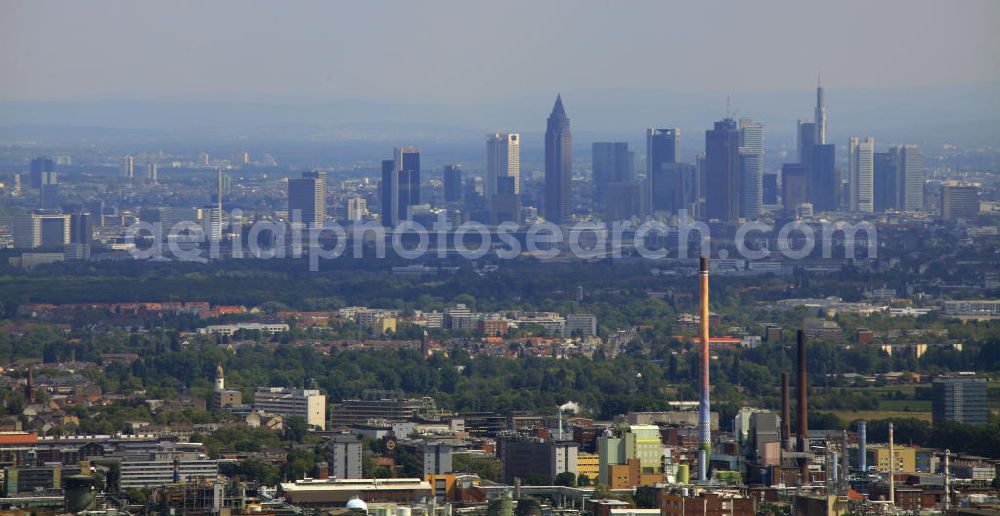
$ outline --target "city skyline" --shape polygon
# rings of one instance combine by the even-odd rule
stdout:
[[[8,0],[0,6],[0,369],[0,510],[44,514],[332,514],[344,516],[844,516],[850,514],[994,514],[1000,506],[1000,33],[999,0],[942,3],[930,0],[714,2],[514,0],[501,5],[452,0],[428,3],[232,0],[175,2]]]

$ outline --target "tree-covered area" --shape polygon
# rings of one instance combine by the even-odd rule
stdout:
[[[73,359],[97,363],[104,369],[81,370],[105,392],[143,393],[135,398],[177,399],[182,393],[209,400],[217,364],[225,366],[227,387],[241,390],[247,402],[259,386],[313,387],[324,390],[330,402],[361,397],[371,390],[399,390],[410,396],[432,396],[443,409],[455,411],[512,410],[550,411],[569,400],[579,403],[588,416],[604,418],[631,410],[662,410],[670,400],[697,399],[697,351],[683,339],[692,335],[675,320],[678,313],[696,313],[696,278],[658,273],[653,262],[544,263],[532,260],[505,262],[495,271],[473,270],[478,264],[458,260],[459,272],[414,278],[389,275],[385,269],[397,262],[353,260],[325,263],[322,272],[309,273],[304,262],[292,260],[237,260],[211,264],[114,262],[65,262],[22,272],[4,268],[0,277],[0,300],[5,320],[0,320],[0,366],[26,358],[51,363]],[[473,358],[465,349],[467,334],[432,328],[431,337],[442,342],[448,351],[424,360],[415,350],[325,351],[323,344],[363,336],[354,322],[336,322],[332,326],[311,330],[290,319],[291,331],[274,336],[243,334],[224,339],[184,333],[203,325],[246,317],[234,316],[206,321],[191,315],[167,314],[140,321],[138,329],[122,330],[115,314],[94,310],[80,310],[65,327],[16,318],[21,303],[161,301],[168,299],[255,306],[271,317],[284,310],[329,310],[354,305],[411,310],[440,310],[459,302],[477,311],[534,310],[595,313],[603,338],[622,328],[639,327],[638,336],[613,359],[602,349],[591,359],[577,355],[563,360],[536,358]],[[886,400],[901,400],[894,393],[864,388],[862,381],[843,376],[849,373],[868,375],[890,372],[1000,371],[1000,326],[995,322],[962,322],[931,315],[917,319],[839,314],[833,318],[843,334],[809,342],[810,425],[847,426],[831,410],[878,410]],[[721,317],[713,332],[758,331],[762,321],[785,327],[784,337],[752,349],[719,349],[712,363],[713,405],[725,427],[740,406],[779,407],[778,373],[794,371],[794,330],[813,315],[803,308],[778,309],[775,300],[835,295],[850,301],[861,301],[866,290],[884,285],[901,289],[920,260],[911,253],[886,274],[863,273],[849,268],[827,275],[810,275],[797,270],[792,276],[720,277],[713,279],[711,309]],[[228,414],[190,409],[153,412],[145,403],[128,401],[105,406],[73,408],[81,422],[79,430],[106,434],[121,428],[125,421],[200,423],[227,419]],[[962,346],[931,346],[921,358],[908,353],[887,354],[875,345],[857,345],[854,334],[858,328],[902,332],[895,342],[914,342],[906,330],[937,330],[917,337],[921,343],[958,343]],[[3,412],[17,414],[25,403],[21,392],[3,392]],[[424,329],[402,322],[395,337],[417,339]],[[103,359],[107,353],[133,353],[139,358],[131,363]],[[249,447],[274,444],[231,436],[225,441]],[[944,257],[941,274],[950,275],[952,258]],[[518,336],[538,333],[530,328],[518,328]],[[906,395],[926,402],[926,391]],[[50,373],[42,363],[35,374]]]
[[[987,425],[971,425],[947,422],[931,426],[918,419],[908,418],[904,419],[889,419],[869,420],[867,424],[869,439],[873,442],[886,442],[888,438],[888,424],[892,421],[894,428],[894,441],[900,444],[947,449],[964,453],[995,458],[1000,458],[1000,420],[995,419]]]
[[[82,340],[44,326],[23,334],[0,333],[0,355],[6,364],[21,358],[40,358],[50,363],[74,355],[80,360],[103,363],[102,353],[137,353],[134,363],[108,362],[101,373],[84,371],[106,392],[130,392],[143,389],[148,397],[174,399],[182,392],[209,400],[217,364],[225,366],[227,387],[243,390],[245,400],[251,400],[253,391],[260,386],[316,387],[326,391],[329,401],[357,398],[374,389],[401,391],[411,396],[432,396],[441,407],[456,411],[546,410],[571,400],[580,404],[589,415],[604,418],[632,410],[663,410],[669,400],[696,400],[698,354],[690,344],[672,341],[633,346],[614,359],[574,356],[561,360],[542,358],[474,358],[459,346],[425,359],[415,350],[384,349],[360,351],[320,352],[311,346],[250,341],[232,349],[208,337],[114,331]],[[808,364],[813,390],[809,408],[816,410],[877,408],[878,398],[862,389],[848,389],[852,383],[839,376],[845,373],[872,373],[937,369],[1000,371],[1000,340],[983,333],[983,340],[967,341],[961,350],[930,351],[919,359],[908,356],[890,356],[871,346],[842,347],[825,341],[809,342]],[[740,404],[778,407],[778,371],[793,371],[794,345],[782,342],[765,344],[751,350],[720,350],[712,362],[713,398],[725,421]],[[138,403],[79,410],[93,430],[106,429],[105,422],[132,420],[207,422],[217,415],[193,411],[153,415],[144,404]]]

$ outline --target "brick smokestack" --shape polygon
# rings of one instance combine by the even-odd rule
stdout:
[[[808,383],[806,365],[806,348],[804,331],[800,329],[797,332],[798,369],[798,386],[799,390],[798,409],[798,451],[804,453],[809,451],[808,440],[807,400],[808,390]],[[809,484],[808,471],[808,461],[804,456],[800,459],[800,466],[802,481],[803,484]]]
[[[790,386],[789,375],[786,371],[781,374],[781,441],[783,450],[790,450],[790,435],[791,417]]]

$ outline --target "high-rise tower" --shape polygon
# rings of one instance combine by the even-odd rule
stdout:
[[[725,221],[737,220],[741,214],[739,162],[739,131],[736,123],[731,117],[715,122],[713,129],[706,131],[705,143],[706,153],[705,161],[707,218]]]
[[[749,220],[755,220],[760,214],[763,203],[763,172],[764,168],[763,145],[763,125],[748,118],[742,118],[739,122],[740,136],[739,157],[739,170],[741,178],[741,198],[742,216]]]
[[[32,188],[41,189],[42,185],[51,183],[47,180],[48,174],[54,174],[54,161],[48,158],[39,157],[32,160],[30,166],[30,185]]]
[[[520,136],[516,133],[491,133],[486,136],[487,150],[487,165],[485,187],[485,197],[492,207],[493,198],[498,192],[497,185],[501,178],[509,177],[513,179],[514,193],[520,195]]]
[[[461,204],[462,198],[462,169],[461,165],[445,165],[443,171],[444,201],[451,206],[457,206]]]
[[[656,188],[654,188],[656,176],[662,172],[666,166],[678,163],[679,157],[679,147],[680,129],[674,128],[648,128],[646,132],[646,173],[645,196],[642,207],[651,214],[659,208],[656,204],[655,199],[657,195]]]
[[[815,144],[821,145],[826,144],[827,128],[827,124],[826,111],[824,103],[824,90],[818,80],[816,92],[815,122]]]
[[[409,208],[421,203],[420,181],[420,148],[411,146],[394,149],[394,189],[396,224],[400,220],[409,220]]]
[[[420,149],[416,147],[402,147],[394,149],[394,155],[393,160],[383,160],[382,165],[382,179],[379,189],[380,193],[381,215],[384,226],[394,227],[402,220],[409,219],[409,208],[420,203]]]
[[[123,165],[123,177],[128,179],[132,179],[135,177],[134,172],[134,158],[132,155],[128,155],[124,158]]]
[[[325,172],[320,171],[302,172],[302,178],[288,179],[288,201],[289,217],[297,217],[300,222],[308,226],[312,225],[321,226],[325,220],[326,177]]]
[[[922,153],[917,145],[899,145],[893,147],[890,151],[892,163],[896,168],[897,176],[897,206],[901,209],[907,211],[919,211],[924,209],[924,185],[925,177]]]
[[[850,198],[849,209],[853,211],[870,213],[874,211],[874,137],[868,137],[861,142],[856,136],[849,139],[849,176]]]
[[[631,184],[635,182],[634,159],[633,152],[629,150],[628,142],[594,142],[592,146],[592,161],[594,196],[595,204],[598,204],[604,200],[607,192],[608,185],[615,183]]]
[[[566,222],[570,218],[572,197],[571,191],[572,159],[572,137],[570,129],[570,121],[566,114],[560,95],[558,95],[547,121],[547,127],[545,137],[545,169],[544,216],[548,221],[558,224]]]

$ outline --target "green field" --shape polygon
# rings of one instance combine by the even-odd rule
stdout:
[[[931,412],[931,400],[894,400],[884,399],[879,401],[879,410],[906,412]]]
[[[909,418],[913,418],[929,422],[931,421],[931,415],[930,411],[924,412],[912,412],[888,410],[852,411],[848,410],[841,410],[837,411],[823,411],[823,412],[832,414],[840,418],[843,422],[848,423],[860,419],[871,420],[893,418],[898,419]]]

